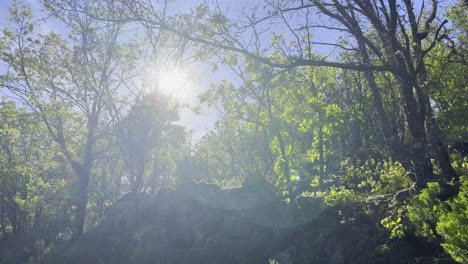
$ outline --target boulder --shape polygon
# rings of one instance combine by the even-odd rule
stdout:
[[[176,264],[181,263],[201,263],[206,264],[225,263],[268,264],[271,257],[287,249],[294,233],[298,231],[298,223],[291,213],[288,205],[277,196],[277,192],[269,182],[257,180],[235,188],[223,189],[216,185],[200,182],[191,182],[179,185],[173,190],[162,190],[155,196],[130,193],[124,196],[106,210],[104,216],[99,224],[87,232],[77,241],[62,248],[57,248],[45,257],[43,263],[65,263],[69,264],[80,263],[140,263]]]

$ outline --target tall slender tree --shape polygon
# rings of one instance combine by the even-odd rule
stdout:
[[[2,60],[10,66],[8,72],[2,76],[2,84],[21,99],[41,118],[54,141],[58,143],[61,151],[76,175],[77,192],[75,202],[76,207],[73,234],[73,240],[82,235],[86,214],[86,208],[88,200],[88,188],[94,162],[101,149],[97,149],[97,143],[100,139],[102,131],[111,124],[110,119],[111,104],[122,79],[130,75],[132,58],[127,50],[116,41],[122,30],[122,24],[104,22],[91,17],[86,13],[80,12],[78,8],[90,9],[95,7],[88,1],[69,0],[58,3],[46,3],[48,8],[59,21],[63,22],[69,32],[69,37],[66,41],[56,34],[38,35],[34,32],[34,26],[29,8],[15,4],[11,10],[11,18],[12,28],[5,30],[4,34],[8,39],[2,54]]]

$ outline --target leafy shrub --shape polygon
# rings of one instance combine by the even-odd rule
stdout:
[[[459,194],[451,200],[447,201],[441,209],[440,217],[436,227],[437,232],[445,241],[442,245],[446,252],[452,256],[454,260],[464,263],[468,263],[468,179],[464,178]]]
[[[438,197],[441,191],[440,185],[434,182],[428,183],[428,187],[419,194],[412,198],[411,202],[407,207],[409,219],[414,226],[415,234],[427,238],[441,238],[445,241],[441,245],[447,253],[455,260],[462,263],[468,263],[468,179],[462,176],[462,184],[458,195],[447,201],[441,202]],[[391,224],[385,227],[392,227]]]
[[[347,203],[360,202],[364,202],[366,197],[360,193],[355,191],[351,189],[348,189],[343,186],[335,187],[337,186],[332,186],[330,190],[324,198],[325,203],[329,205],[334,206]]]
[[[340,185],[331,186],[324,199],[327,204],[334,206],[345,203],[352,202],[363,203],[368,197],[383,194],[393,194],[403,189],[407,188],[412,184],[408,174],[399,162],[395,162],[390,159],[381,161],[376,161],[375,159],[371,159],[364,161],[347,159],[342,165],[344,168],[345,174],[338,182]]]
[[[427,188],[423,189],[420,194],[417,195],[412,198],[410,203],[407,207],[408,211],[408,216],[410,220],[414,225],[415,229],[415,233],[420,236],[427,237],[436,237],[436,227],[437,223],[440,213],[441,206],[441,202],[438,198],[441,191],[439,184],[435,182],[429,182]]]
[[[412,182],[408,175],[408,173],[399,162],[395,162],[390,159],[381,161],[377,161],[374,159],[370,159],[363,162],[358,160],[353,160],[347,159],[342,165],[345,170],[345,175],[342,180],[342,184],[348,189],[352,189],[368,195],[372,195],[390,193],[395,193],[410,186]]]
[[[408,226],[404,224],[403,220],[406,215],[407,212],[404,207],[399,207],[401,208],[398,208],[387,217],[381,220],[381,224],[388,230],[390,231],[390,237],[393,238],[395,237],[400,238],[404,237],[408,230]]]

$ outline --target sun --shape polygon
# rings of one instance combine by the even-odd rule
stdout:
[[[189,100],[192,93],[192,84],[186,72],[180,69],[174,69],[170,71],[164,71],[164,70],[159,73],[159,78],[158,85],[161,92],[168,94],[172,96],[176,99],[182,102]]]

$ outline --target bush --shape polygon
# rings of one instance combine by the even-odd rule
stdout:
[[[341,180],[342,185],[348,189],[352,189],[365,195],[373,195],[395,193],[411,186],[412,182],[408,175],[408,173],[399,162],[395,162],[390,159],[379,161],[371,159],[363,161],[347,159],[342,165],[345,171],[345,175]]]
[[[438,197],[441,191],[440,185],[435,182],[429,182],[427,188],[423,189],[420,194],[417,195],[412,198],[410,203],[407,207],[408,211],[408,216],[410,220],[414,225],[416,235],[427,237],[436,237],[436,227],[440,214],[441,206],[441,202]]]
[[[436,227],[437,232],[445,241],[442,245],[446,252],[452,256],[454,260],[464,263],[468,263],[468,179],[464,178],[459,194],[451,200],[447,201],[441,209],[439,220]]]
[[[455,260],[462,263],[468,263],[468,179],[462,176],[462,184],[458,195],[449,200],[442,202],[438,198],[441,191],[440,185],[434,182],[428,183],[428,187],[420,192],[420,194],[413,197],[409,205],[407,206],[409,219],[413,225],[416,235],[428,238],[434,238],[443,239],[442,248]]]

